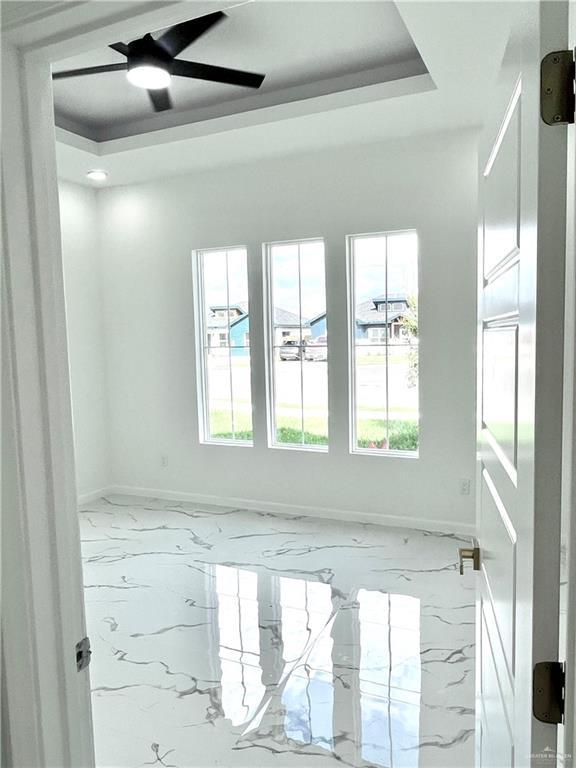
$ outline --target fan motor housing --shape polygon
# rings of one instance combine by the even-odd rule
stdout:
[[[172,59],[171,55],[158,43],[153,39],[151,35],[147,34],[142,38],[134,41],[129,44],[129,49],[127,58],[128,70],[143,66],[160,68],[170,72]]]

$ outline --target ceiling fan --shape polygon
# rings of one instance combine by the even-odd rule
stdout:
[[[223,83],[258,89],[266,76],[260,74],[177,59],[176,56],[226,17],[225,13],[218,11],[171,27],[155,40],[150,33],[130,43],[114,43],[109,47],[126,57],[127,62],[57,72],[52,75],[54,80],[86,75],[117,71],[126,71],[129,82],[136,86],[147,90],[155,112],[167,110],[173,107],[168,87],[173,76],[177,76]]]

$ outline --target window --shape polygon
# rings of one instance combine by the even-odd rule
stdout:
[[[418,352],[418,244],[416,232],[411,231],[349,237],[350,277],[352,388],[352,450],[376,452],[390,451],[417,452],[419,440]]]
[[[386,332],[385,328],[368,328],[368,336],[371,343],[376,344],[386,344]]]
[[[247,253],[245,248],[239,248],[206,250],[197,252],[196,293],[198,349],[201,362],[199,394],[202,440],[252,444],[252,409],[250,365],[248,287],[247,274]]]
[[[271,441],[273,445],[322,449],[326,451],[328,443],[328,388],[324,244],[322,240],[309,240],[299,242],[275,243],[267,246],[269,366]]]

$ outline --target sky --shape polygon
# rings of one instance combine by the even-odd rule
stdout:
[[[326,310],[325,283],[324,245],[322,241],[308,241],[301,243],[284,243],[271,245],[272,294],[274,306],[298,315],[300,304],[302,318],[310,319]],[[413,233],[402,233],[397,235],[360,237],[353,241],[355,272],[355,300],[357,304],[384,293],[386,289],[385,277],[386,245],[388,264],[388,292],[404,294],[410,296],[417,294],[417,235]],[[207,306],[226,305],[228,300],[226,274],[228,274],[229,303],[248,302],[247,256],[244,247],[224,251],[211,251],[204,254],[203,265],[205,301]],[[300,268],[300,289],[298,280]]]
[[[357,238],[354,242],[356,303],[360,303],[386,292],[386,239],[388,251],[388,294],[417,295],[417,235],[413,233],[403,233],[385,238],[381,236]]]

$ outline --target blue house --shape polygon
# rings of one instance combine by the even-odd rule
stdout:
[[[228,348],[228,322],[230,322],[230,347],[232,356],[245,356],[249,355],[250,336],[248,304],[243,302],[230,306],[211,306],[206,323],[207,343],[210,349]],[[284,339],[299,335],[301,323],[305,336],[309,335],[310,324],[308,320],[299,318],[296,314],[276,307],[274,321],[274,346],[281,346]]]
[[[388,296],[380,295],[357,305],[355,315],[355,338],[360,339],[365,339],[368,344],[383,344],[387,342],[398,342],[406,340],[408,336],[403,321],[409,309],[409,301],[407,295],[395,294],[389,294]],[[327,334],[326,313],[321,313],[309,321],[313,339]]]
[[[409,301],[407,295],[397,294],[380,295],[357,305],[355,313],[355,334],[357,339],[365,339],[370,344],[382,344],[388,342],[398,342],[407,340],[408,334],[404,326],[404,319],[409,310]]]
[[[317,338],[320,336],[327,335],[327,326],[326,311],[316,316],[309,321],[311,332],[312,338]]]

